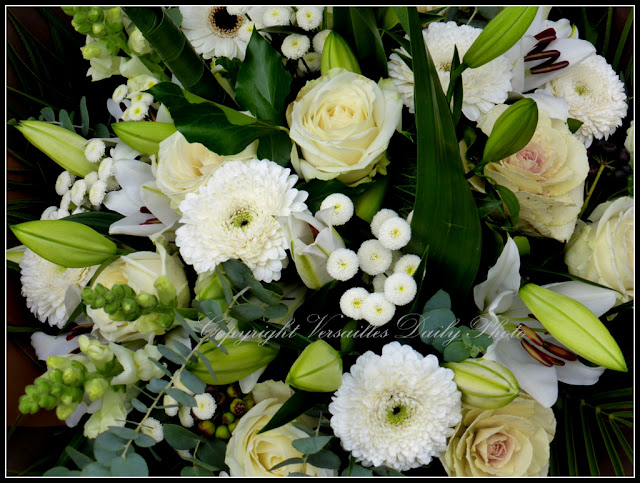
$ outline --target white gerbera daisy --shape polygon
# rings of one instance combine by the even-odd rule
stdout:
[[[319,27],[322,22],[323,18],[323,9],[321,8],[308,6],[300,7],[296,13],[296,19],[298,26],[304,30],[309,31]]]
[[[588,148],[594,139],[607,139],[621,124],[627,112],[627,105],[624,85],[617,74],[602,56],[594,55],[549,82],[546,86],[550,89],[556,97],[564,98],[569,106],[569,117],[579,120],[583,123],[575,134]]]
[[[392,260],[392,251],[386,248],[378,240],[372,239],[362,243],[357,253],[359,263],[362,270],[369,275],[376,275],[384,272],[391,266]]]
[[[240,15],[245,14],[249,10],[249,6],[241,6],[233,5],[231,6],[227,6],[227,12],[231,15]]]
[[[381,209],[373,217],[370,225],[372,234],[377,238],[379,234],[379,230],[382,224],[389,219],[398,216],[396,212],[390,209]]]
[[[392,53],[389,58],[390,59],[388,63],[389,75],[396,87],[403,101],[403,104],[408,108],[410,113],[414,113],[414,76],[412,71],[397,53]],[[401,51],[403,55],[407,55],[406,50],[402,49]]]
[[[62,196],[69,191],[76,177],[72,174],[65,170],[58,177],[56,181],[55,187],[56,193],[60,196]]]
[[[312,39],[312,43],[314,51],[320,54],[322,53],[326,39],[331,32],[331,29],[325,29],[316,34]]]
[[[196,395],[194,397],[197,405],[192,408],[193,413],[198,419],[203,420],[208,420],[212,418],[216,410],[217,406],[214,398],[211,394],[207,393]]]
[[[357,272],[359,268],[359,262],[358,255],[352,250],[345,248],[338,248],[331,252],[327,260],[327,272],[334,279],[342,281],[346,281],[352,278]]]
[[[334,209],[332,219],[332,224],[335,226],[343,225],[351,219],[354,213],[354,207],[353,203],[349,197],[341,193],[333,193],[325,198],[320,205],[320,210],[322,210],[333,207]]]
[[[84,152],[86,159],[90,162],[95,163],[99,161],[105,153],[106,147],[104,142],[100,139],[91,139],[87,144]]]
[[[328,409],[332,415],[330,423],[335,435],[340,438],[342,446],[365,466],[377,466],[384,465],[399,471],[404,471],[428,464],[446,449],[448,437],[454,433],[453,427],[461,420],[461,395],[453,381],[454,371],[439,367],[437,358],[433,355],[423,356],[409,346],[392,342],[383,347],[381,357],[370,351],[359,357],[348,373],[343,374],[342,384],[333,397]]]
[[[26,299],[27,306],[36,317],[42,322],[47,322],[52,326],[62,328],[71,315],[66,306],[65,301],[68,291],[75,291],[77,296],[90,280],[98,266],[79,268],[70,268],[62,267],[41,257],[29,249],[26,249],[20,262],[22,290],[22,294]]]
[[[420,263],[420,257],[416,255],[412,254],[402,256],[395,264],[394,267],[394,273],[405,273],[411,276],[414,275]]]
[[[263,23],[265,27],[281,26],[285,26],[290,25],[292,10],[290,7],[270,7],[265,10],[263,17]]]
[[[417,285],[413,277],[405,273],[394,273],[386,279],[384,287],[384,295],[393,305],[402,306],[408,304],[413,300],[417,292]]]
[[[340,308],[344,315],[354,320],[360,320],[363,318],[362,307],[364,300],[368,297],[369,293],[364,287],[354,287],[344,292],[340,299]]]
[[[141,428],[141,432],[151,437],[156,443],[160,443],[164,438],[163,428],[162,423],[158,420],[149,416],[144,422]]]
[[[309,51],[310,45],[310,40],[306,35],[296,34],[290,34],[283,40],[281,48],[283,54],[286,58],[294,60],[303,57],[303,55]]]
[[[395,313],[395,306],[387,299],[383,293],[374,293],[367,296],[362,305],[362,317],[373,326],[381,326],[389,322],[393,317]]]
[[[222,6],[207,7],[203,6],[191,6],[189,7],[179,7],[183,18],[181,29],[197,53],[201,54],[206,60],[215,57],[223,57],[244,59],[248,39],[244,40],[238,35],[241,28],[249,20],[244,14],[230,13],[226,7]]]
[[[377,239],[378,238],[383,246],[391,250],[398,250],[406,246],[411,238],[411,229],[409,224],[402,218],[396,216],[385,221],[380,227]]]
[[[286,237],[276,217],[305,211],[308,193],[293,188],[299,177],[290,174],[290,169],[286,169],[271,161],[255,159],[251,161],[229,161],[217,169],[205,185],[201,186],[197,193],[189,193],[179,206],[183,215],[180,222],[185,224],[176,231],[176,242],[185,261],[193,266],[198,273],[213,270],[217,264],[233,258],[242,260],[252,271],[257,280],[269,282],[279,280],[288,247]]]

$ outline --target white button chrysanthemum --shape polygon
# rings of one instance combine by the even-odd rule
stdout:
[[[390,302],[397,306],[402,306],[411,302],[414,298],[417,292],[417,285],[413,277],[405,273],[394,273],[386,279],[384,287],[384,295]]]
[[[364,301],[362,307],[362,317],[373,326],[381,326],[389,322],[395,314],[395,305],[388,300],[383,293],[374,293],[368,295]]]
[[[96,171],[91,171],[93,172],[88,173],[84,178],[85,183],[88,191],[93,185],[99,179],[98,174]]]
[[[206,59],[217,57],[237,58],[244,61],[246,47],[249,39],[239,35],[242,28],[249,20],[244,14],[230,13],[227,7],[221,6],[206,7],[202,6],[179,7],[183,18],[181,29],[197,53],[201,54]]]
[[[26,249],[20,262],[22,290],[22,294],[26,299],[27,306],[36,317],[42,322],[47,322],[52,326],[62,328],[70,316],[65,305],[65,299],[68,290],[74,290],[79,293],[86,285],[96,271],[97,266],[81,268],[66,268],[48,261],[30,250]]]
[[[166,415],[173,417],[177,415],[180,407],[179,403],[172,397],[168,395],[164,395],[163,400],[163,404]]]
[[[323,50],[326,39],[331,32],[331,29],[325,29],[316,34],[312,39],[312,43],[314,51],[321,54]]]
[[[288,247],[286,237],[276,217],[305,211],[308,193],[293,188],[299,177],[290,174],[290,169],[286,169],[271,161],[255,159],[251,161],[229,161],[217,169],[206,184],[202,185],[198,192],[188,194],[179,207],[183,215],[180,221],[183,225],[176,232],[176,243],[185,261],[199,273],[213,270],[217,264],[230,259],[239,259],[251,269],[257,280],[269,282],[279,280]]]
[[[352,278],[358,272],[359,266],[359,259],[357,254],[352,250],[345,248],[339,248],[333,251],[332,251],[327,260],[327,273],[333,278],[340,281],[346,281]]]
[[[292,10],[291,8],[282,6],[283,7],[273,7],[267,8],[265,12],[263,18],[263,23],[265,27],[282,26],[286,26],[290,24]]]
[[[402,256],[395,264],[394,267],[394,273],[405,273],[411,276],[414,275],[420,263],[420,257],[412,254]]]
[[[379,234],[379,230],[382,224],[386,221],[391,218],[398,217],[398,214],[394,211],[390,209],[381,209],[373,217],[370,225],[372,234],[377,238]]]
[[[71,193],[72,192],[68,191],[62,196],[60,204],[60,209],[68,211],[71,201]]]
[[[253,32],[257,27],[255,22],[251,21],[247,21],[240,27],[237,34],[239,39],[240,40],[247,43],[247,45],[250,40],[251,36]]]
[[[323,10],[322,8],[307,6],[302,6],[296,13],[296,19],[298,26],[307,31],[312,30],[320,26],[322,22],[323,18]]]
[[[191,409],[193,413],[199,420],[207,420],[212,418],[214,414],[217,407],[214,397],[208,393],[202,393],[204,394],[195,395],[194,397],[197,405]]]
[[[392,252],[381,244],[379,240],[372,239],[362,243],[357,253],[360,268],[369,275],[376,275],[384,272],[391,266],[392,260]]]
[[[298,68],[303,74],[308,71],[315,72],[320,71],[321,67],[321,55],[316,52],[307,52],[298,63]]]
[[[86,159],[90,162],[95,163],[99,161],[105,153],[106,147],[104,142],[100,139],[91,139],[87,144],[84,152]]]
[[[363,318],[362,307],[365,299],[369,296],[369,292],[364,287],[354,287],[344,292],[340,299],[340,307],[343,314],[348,317],[354,320],[360,320]]]
[[[162,423],[158,420],[149,416],[144,422],[141,428],[141,432],[151,437],[156,443],[160,443],[164,438],[163,428]]]
[[[343,374],[342,384],[333,397],[328,409],[332,415],[330,423],[335,435],[341,440],[342,447],[353,455],[364,466],[387,466],[398,471],[404,471],[426,465],[446,449],[448,439],[454,432],[453,428],[461,419],[461,395],[453,381],[454,371],[439,367],[437,358],[433,355],[423,356],[409,346],[392,342],[383,347],[381,357],[370,351],[359,357],[348,373]]]
[[[60,196],[62,196],[69,191],[76,177],[72,174],[65,170],[58,177],[56,181],[55,187],[56,193]]]
[[[179,419],[182,426],[189,428],[193,426],[195,422],[191,412],[191,408],[187,406],[181,406],[178,412]]]
[[[58,215],[59,210],[57,206],[51,206],[47,208],[46,208],[41,215],[41,220],[56,220],[60,218]]]
[[[384,285],[387,278],[387,275],[383,273],[373,276],[372,283],[374,291],[375,292],[383,293],[384,291]]]
[[[106,182],[109,178],[114,175],[113,158],[108,157],[103,159],[99,166],[98,173],[98,178],[101,180]]]
[[[76,206],[80,206],[84,203],[87,192],[87,185],[83,178],[75,181],[70,191],[70,201],[76,205]]]
[[[129,93],[128,85],[124,84],[120,84],[114,91],[112,96],[112,100],[116,103],[120,103],[121,102],[126,98]]]
[[[143,102],[133,102],[125,111],[123,115],[123,119],[127,121],[139,121],[143,120],[148,113],[149,109],[149,105]]]
[[[129,97],[132,102],[133,103],[137,103],[139,102],[149,106],[154,103],[154,99],[152,95],[148,93],[144,92],[138,92],[133,94]]]
[[[394,217],[387,220],[380,226],[378,235],[377,237],[383,246],[391,250],[399,250],[407,245],[411,238],[411,229],[409,224],[403,219],[399,217]]]
[[[100,206],[102,203],[106,194],[107,186],[105,182],[101,180],[97,180],[91,187],[89,191],[89,199],[90,203],[94,206]]]
[[[556,97],[564,98],[569,106],[569,117],[579,120],[584,124],[574,133],[588,148],[594,139],[607,139],[621,124],[627,112],[627,105],[624,85],[617,74],[601,55],[593,55],[554,79],[546,85]]]
[[[354,213],[354,207],[353,203],[349,197],[341,193],[333,193],[325,198],[320,205],[320,210],[322,210],[333,207],[334,209],[332,219],[333,226],[341,226],[348,222],[352,217]]]
[[[303,55],[309,51],[310,45],[310,40],[306,35],[296,34],[290,34],[283,40],[281,48],[283,54],[286,58],[294,60],[303,57]]]

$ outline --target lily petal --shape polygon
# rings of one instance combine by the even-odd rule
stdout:
[[[479,309],[483,310],[503,292],[510,291],[517,292],[520,286],[520,277],[519,273],[520,261],[517,245],[510,237],[506,243],[502,253],[493,267],[488,272],[487,280],[484,282],[474,287],[474,301]]]
[[[48,357],[53,355],[58,356],[67,355],[79,347],[77,336],[68,341],[65,334],[58,336],[54,336],[48,335],[42,332],[34,332],[31,337],[31,343],[39,360],[46,360]]]
[[[599,378],[606,369],[603,367],[590,367],[585,365],[578,361],[574,361],[570,362],[566,362],[564,366],[557,366],[556,368],[557,377],[560,382],[573,385],[592,385],[598,382]]]
[[[253,389],[257,383],[260,377],[265,370],[267,366],[264,366],[248,376],[247,376],[239,381],[239,385],[242,392],[246,394],[250,393]]]

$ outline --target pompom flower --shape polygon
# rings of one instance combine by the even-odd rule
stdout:
[[[329,28],[321,31],[314,36],[312,40],[312,43],[314,51],[320,54],[322,53],[326,39],[331,32]]]
[[[75,181],[70,191],[70,201],[77,206],[83,205],[85,198],[86,193],[87,195],[87,185],[83,178]]]
[[[370,225],[372,234],[377,238],[378,238],[380,228],[383,223],[389,219],[398,216],[396,212],[390,209],[381,209],[373,217]]]
[[[315,72],[320,71],[321,67],[321,55],[316,52],[307,52],[298,63],[298,67],[299,73],[303,74],[308,71]]]
[[[344,315],[354,320],[360,320],[363,318],[362,307],[365,299],[369,296],[369,292],[365,288],[359,287],[354,287],[344,292],[340,299],[340,308]]]
[[[420,257],[412,254],[402,256],[395,264],[394,267],[394,273],[405,273],[411,276],[414,275],[420,263]]]
[[[331,277],[337,280],[346,281],[352,278],[357,273],[359,266],[359,256],[353,251],[346,248],[338,248],[330,254],[327,260],[327,271]]]
[[[343,447],[365,466],[376,466],[385,465],[400,472],[428,464],[447,448],[447,440],[454,432],[454,426],[461,420],[461,396],[453,380],[454,375],[451,370],[439,367],[437,358],[433,355],[423,356],[409,346],[392,342],[383,347],[381,356],[369,351],[359,357],[348,373],[343,374],[342,384],[333,397],[328,409],[332,415],[331,426]]]
[[[304,30],[309,31],[319,27],[322,22],[323,16],[323,10],[322,8],[307,6],[302,6],[296,13],[296,19],[298,26]]]
[[[128,86],[125,84],[120,84],[114,91],[112,95],[112,99],[115,103],[119,103],[121,102],[128,96],[129,92]]]
[[[411,229],[409,224],[403,219],[399,217],[394,217],[385,221],[379,228],[377,237],[382,245],[389,250],[398,250],[406,246],[409,242],[411,238]]]
[[[99,161],[105,153],[106,147],[104,142],[100,139],[91,139],[87,144],[84,152],[85,156],[89,162],[95,163]]]
[[[195,423],[194,419],[192,415],[191,408],[187,406],[181,406],[178,412],[179,419],[182,426],[188,428],[192,427]]]
[[[413,277],[405,273],[394,273],[385,280],[384,289],[384,295],[393,305],[402,306],[408,304],[413,300],[417,292],[417,285]]]
[[[271,161],[255,159],[247,162],[230,161],[219,167],[208,181],[195,193],[189,193],[179,207],[183,215],[180,221],[183,225],[176,232],[176,243],[185,261],[193,266],[198,273],[213,270],[217,264],[233,258],[242,260],[252,271],[257,280],[269,282],[279,280],[288,245],[283,230],[275,217],[305,211],[308,193],[293,188],[298,179],[296,175],[290,175],[290,171]]]
[[[624,85],[617,74],[601,55],[593,55],[563,74],[550,81],[547,85],[556,97],[564,98],[569,106],[569,117],[579,120],[584,124],[574,133],[588,148],[594,139],[607,139],[621,124],[627,112],[627,105]]]
[[[194,397],[197,405],[191,409],[193,413],[199,420],[207,420],[212,418],[216,410],[217,406],[215,400],[211,394],[207,393],[196,395]]]
[[[383,273],[373,276],[372,283],[374,290],[374,292],[384,292],[384,285],[387,278],[387,275]]]
[[[97,180],[91,187],[89,190],[89,201],[93,206],[97,206],[101,205],[104,199],[106,193],[107,187],[106,183],[101,180]]]
[[[101,161],[98,171],[98,178],[103,181],[107,182],[109,178],[114,175],[114,162],[112,158],[108,157]]]
[[[149,105],[143,102],[133,102],[126,110],[122,118],[128,121],[139,121],[143,120],[148,113]]]
[[[151,417],[147,417],[141,427],[141,432],[151,437],[156,443],[160,443],[164,438],[163,428],[162,423],[158,420]]]
[[[357,253],[360,268],[369,275],[376,275],[384,272],[391,266],[392,260],[392,252],[381,244],[378,240],[372,239],[362,243]]]
[[[68,192],[72,185],[75,180],[75,175],[72,174],[65,170],[58,177],[56,181],[55,188],[56,192],[59,196],[63,196],[64,194]]]
[[[294,60],[303,57],[303,55],[309,51],[310,45],[310,40],[306,35],[296,34],[290,34],[283,40],[281,48],[283,54],[286,58]]]
[[[389,322],[395,314],[395,306],[391,302],[387,300],[384,294],[380,293],[369,294],[364,301],[362,307],[362,314],[364,319],[372,325],[377,326],[381,326]]]
[[[263,19],[263,23],[265,27],[281,26],[286,26],[290,24],[292,10],[288,7],[273,7],[267,8],[264,14]]]
[[[354,207],[353,203],[349,197],[341,193],[333,193],[325,198],[320,205],[320,210],[322,210],[333,207],[334,209],[332,219],[332,224],[335,226],[343,225],[351,219],[354,213]]]

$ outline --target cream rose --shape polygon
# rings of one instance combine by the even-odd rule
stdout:
[[[317,468],[309,464],[295,464],[285,466],[270,472],[269,469],[290,458],[302,457],[301,453],[292,446],[292,441],[308,437],[307,433],[290,423],[262,434],[257,434],[281,407],[283,403],[282,398],[272,397],[260,401],[241,418],[227,445],[225,461],[230,470],[230,477],[241,476],[250,477],[285,476],[294,472],[300,472],[310,476],[336,476],[336,471],[327,469]],[[278,391],[286,391],[284,387]]]
[[[526,147],[510,157],[495,163],[489,163],[485,169],[485,174],[515,193],[520,205],[520,228],[523,232],[536,236],[550,237],[565,243],[572,235],[578,215],[582,207],[584,194],[584,184],[589,168],[586,148],[569,130],[566,124],[556,119],[551,119],[544,111],[539,110],[538,125],[532,138]],[[509,106],[499,104],[478,121],[478,126],[486,135],[490,134],[497,119]]]
[[[592,223],[585,223],[579,219],[573,235],[567,246],[565,261],[571,274],[604,285],[620,292],[619,302],[624,303],[634,298],[634,200],[628,196],[600,204],[587,219]]]
[[[549,446],[555,434],[556,422],[552,409],[543,407],[528,396],[522,395],[505,407],[495,410],[463,409],[463,419],[456,428],[456,432],[449,442],[445,454],[440,458],[448,476],[466,477],[471,476],[502,476],[509,477],[532,476],[546,476],[548,472],[550,451]]]
[[[180,132],[175,132],[159,144],[159,149],[157,160],[153,165],[157,186],[172,201],[172,207],[176,208],[185,198],[187,193],[196,192],[201,185],[205,184],[215,170],[226,162],[232,160],[249,161],[257,157],[257,141],[251,144],[238,154],[227,156],[221,156],[207,149],[202,143],[189,143]]]
[[[292,164],[297,173],[306,180],[317,179],[327,180],[336,178],[346,184],[355,185],[369,180],[378,172],[385,175],[388,162],[385,155],[391,137],[401,123],[402,101],[392,81],[387,79],[377,83],[365,77],[337,67],[315,81],[310,81],[300,90],[295,101],[290,104],[287,110],[287,120],[290,127],[290,137],[300,147],[302,158],[298,157],[295,147],[292,151]]]
[[[152,252],[137,252],[119,258],[104,269],[93,282],[92,289],[99,283],[109,289],[118,282],[127,284],[138,294],[142,292],[158,295],[153,283],[161,276],[167,276],[176,289],[178,307],[187,307],[190,302],[190,292],[184,269],[177,254],[170,257],[162,246],[157,244],[158,253]],[[113,342],[123,342],[142,339],[151,342],[155,334],[161,334],[166,332],[153,322],[154,314],[139,317],[135,322],[119,321],[114,321],[101,309],[93,309],[87,306],[87,314],[94,323],[93,331],[98,333],[107,340]]]

